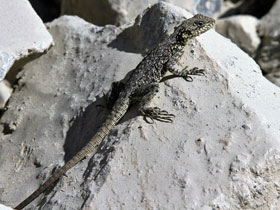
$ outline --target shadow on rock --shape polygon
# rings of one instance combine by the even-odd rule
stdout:
[[[106,107],[105,98],[103,97],[101,98],[97,98],[97,100],[93,103],[88,106],[82,113],[81,111],[81,115],[77,117],[72,119],[73,123],[71,127],[69,129],[66,138],[64,146],[65,154],[65,159],[64,157],[65,162],[69,161],[76,153],[80,151],[82,147],[86,145],[91,139],[97,131],[104,121],[106,116],[108,112]]]
[[[75,118],[73,123],[67,134],[66,141],[64,146],[65,152],[65,161],[69,161],[76,153],[80,151],[82,147],[86,145],[92,138],[105,120],[108,113],[105,97],[96,99],[98,100],[87,107],[83,113],[79,117]],[[87,168],[85,170],[83,177],[83,183],[81,184],[81,188],[82,196],[84,200],[82,207],[87,206],[89,201],[93,198],[96,192],[92,193],[91,184],[90,184],[93,180],[98,188],[94,188],[97,192],[101,187],[109,174],[110,170],[110,165],[108,164],[113,157],[116,146],[120,143],[118,132],[123,132],[120,134],[130,131],[130,125],[123,130],[113,129],[108,137],[104,139],[104,140],[94,154],[90,154],[92,156],[88,162]],[[136,105],[131,112],[130,110],[125,116],[119,123],[121,123],[137,116]]]

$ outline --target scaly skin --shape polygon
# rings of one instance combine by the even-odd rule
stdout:
[[[106,136],[110,133],[113,128],[125,114],[132,103],[139,101],[140,103],[140,112],[148,122],[148,118],[152,124],[154,120],[158,120],[166,122],[172,122],[173,114],[169,114],[168,112],[157,107],[148,107],[149,103],[158,91],[159,83],[163,78],[167,71],[169,71],[176,77],[182,77],[188,81],[192,81],[192,77],[189,75],[202,75],[204,70],[195,68],[189,70],[185,69],[179,71],[173,67],[181,57],[185,46],[189,40],[207,31],[214,26],[215,21],[211,18],[198,14],[191,18],[183,21],[168,38],[148,53],[133,71],[125,84],[120,82],[114,83],[111,96],[109,97],[110,103],[114,104],[110,113],[104,123],[89,143],[85,146],[69,161],[61,168],[59,169],[43,184],[32,194],[15,208],[18,210],[22,209],[30,203],[49,187],[64,174],[73,167],[87,155],[95,151]]]

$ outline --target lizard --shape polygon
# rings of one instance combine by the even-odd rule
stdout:
[[[173,122],[174,115],[162,110],[158,107],[150,107],[150,102],[159,90],[159,84],[167,72],[168,71],[175,77],[181,77],[188,81],[192,81],[192,75],[204,75],[204,69],[200,69],[196,67],[189,69],[186,67],[179,71],[175,66],[183,54],[184,48],[189,40],[207,31],[215,25],[215,20],[201,14],[196,14],[191,18],[183,20],[181,24],[174,28],[174,32],[162,42],[157,45],[156,47],[149,51],[132,72],[125,83],[119,82],[112,83],[112,90],[109,98],[113,104],[109,113],[104,122],[93,137],[78,153],[63,166],[55,171],[44,183],[27,198],[14,208],[18,210],[22,209],[35,199],[48,188],[54,184],[58,179],[88,155],[94,152],[102,142],[105,137],[109,135],[111,131],[125,114],[130,106],[135,102],[139,102],[139,113],[144,116],[144,118],[152,121],[157,120],[167,122]]]

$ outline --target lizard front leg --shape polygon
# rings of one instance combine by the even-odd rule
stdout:
[[[191,68],[193,69],[188,69],[188,67],[187,66],[181,70],[176,69],[172,63],[173,62],[168,62],[166,67],[168,71],[172,73],[175,77],[181,77],[185,79],[186,81],[191,82],[193,81],[193,77],[192,79],[191,75],[202,76],[206,74],[204,74],[205,70],[204,69],[200,69],[197,67]]]
[[[155,83],[156,84],[150,84],[147,88],[147,86],[139,91],[134,97],[134,100],[138,98],[142,99],[141,100],[140,102],[140,106],[139,110],[140,112],[144,117],[145,121],[149,123],[154,123],[154,120],[156,120],[169,123],[173,122],[173,118],[176,116],[172,114],[169,114],[166,110],[162,110],[158,107],[151,107],[147,106],[149,105],[151,101],[159,90],[159,85]]]

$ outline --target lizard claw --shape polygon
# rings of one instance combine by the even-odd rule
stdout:
[[[191,75],[204,76],[205,74],[205,70],[204,69],[200,69],[197,67],[195,67],[189,71],[189,75]]]
[[[204,73],[205,71],[204,69],[200,69],[197,67],[195,67],[189,70],[188,71],[186,66],[182,71],[181,74],[182,77],[188,82],[192,82],[193,80],[193,79],[190,75],[204,76],[206,74]]]
[[[160,108],[156,107],[148,107],[150,108],[145,108],[140,110],[141,113],[144,117],[144,119],[147,123],[152,124],[154,123],[154,120],[162,121],[163,122],[172,123],[175,116],[176,115],[170,114],[165,110],[161,110]]]
[[[191,76],[187,75],[182,77],[188,82],[192,82],[193,80],[193,78]]]
[[[184,75],[198,75],[200,76],[205,75],[205,71],[204,69],[200,69],[197,67],[195,67],[189,70],[187,68],[189,67],[185,66],[187,67],[183,68],[181,74]]]

